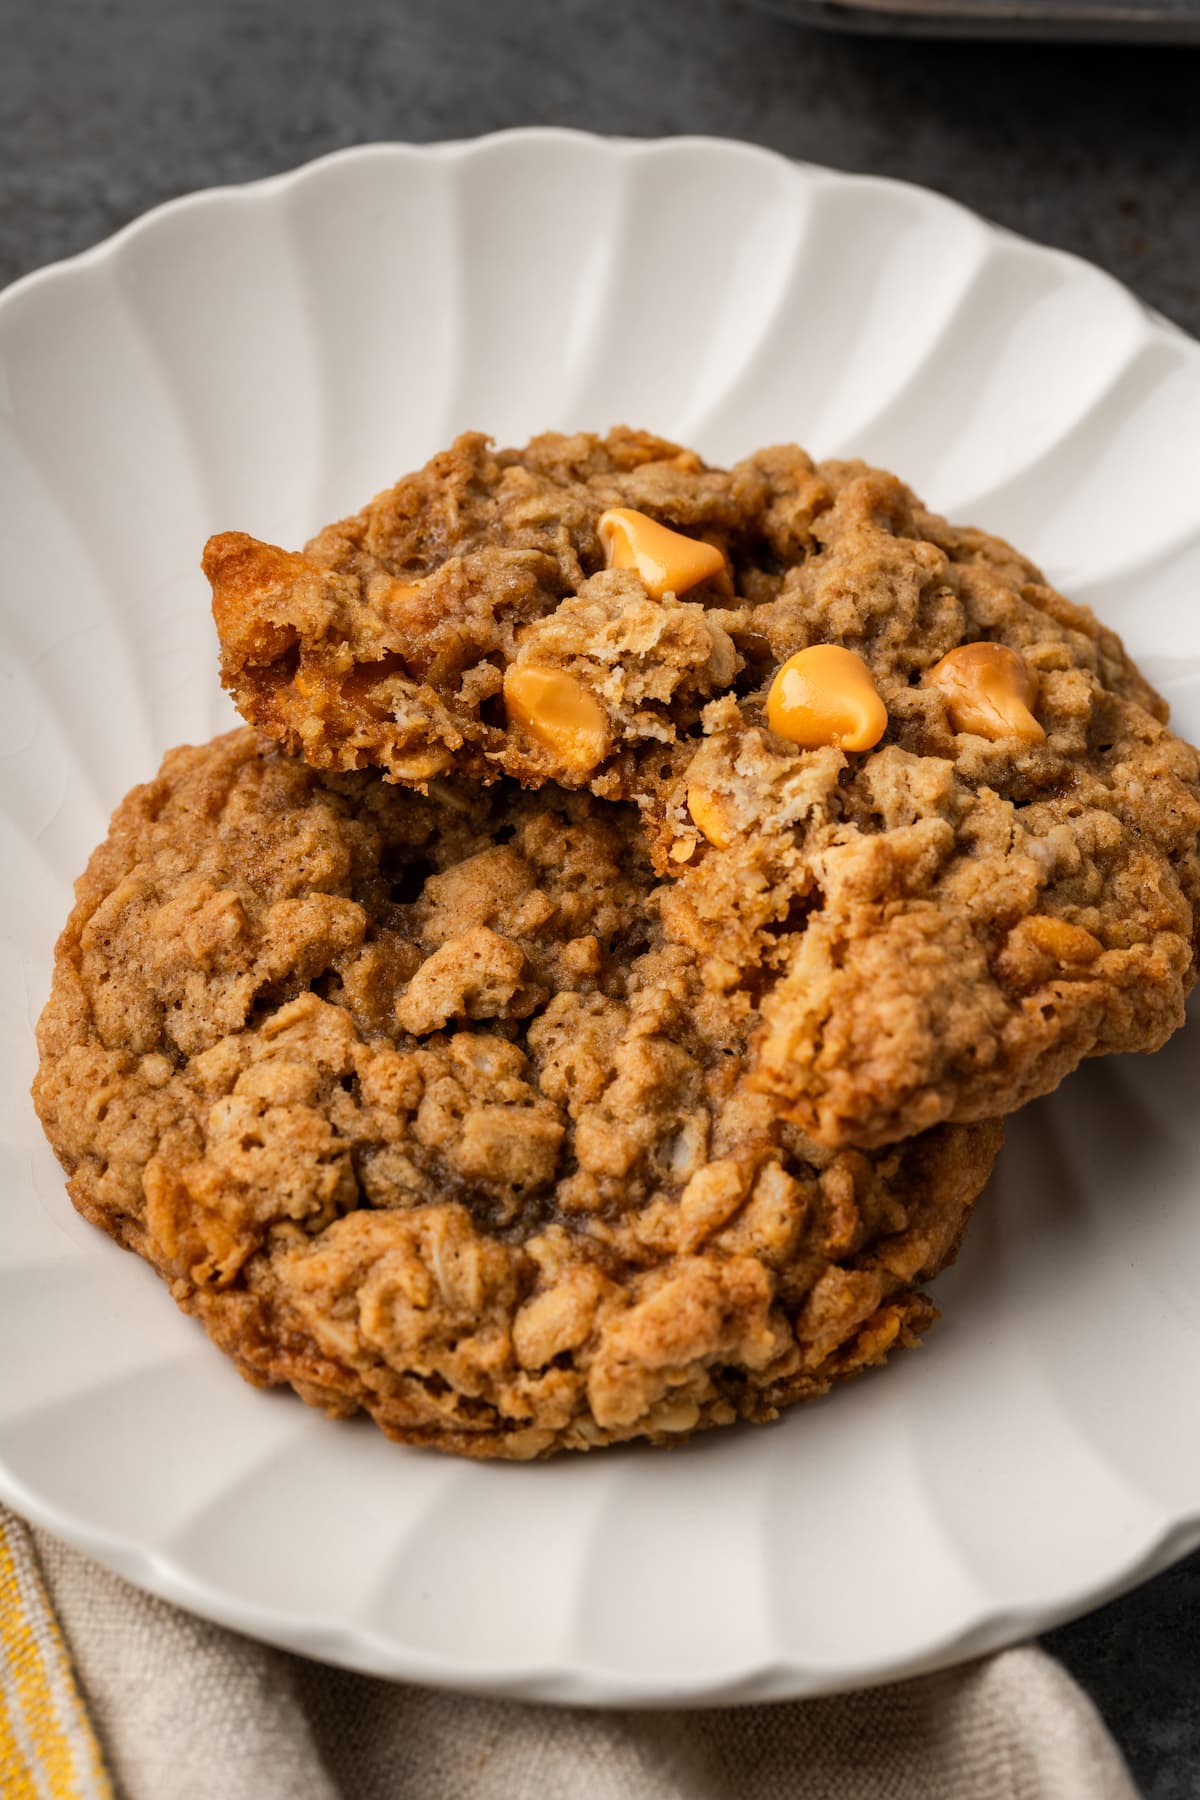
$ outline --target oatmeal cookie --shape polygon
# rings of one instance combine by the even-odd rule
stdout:
[[[815,465],[796,447],[768,449],[725,471],[646,433],[618,430],[606,437],[548,435],[506,452],[473,434],[295,554],[225,533],[206,549],[226,682],[247,718],[319,768],[381,767],[391,780],[421,784],[446,769],[476,780],[552,781],[637,805],[656,868],[671,881],[669,932],[692,948],[707,985],[761,1013],[754,1081],[806,1133],[831,1147],[881,1147],[936,1124],[996,1116],[1051,1088],[1086,1055],[1157,1048],[1180,1023],[1196,965],[1200,773],[1195,752],[1167,730],[1167,710],[1111,633],[1002,541],[932,516],[895,477],[851,462]]]
[[[366,1409],[392,1438],[472,1455],[520,1458],[640,1437],[662,1442],[739,1419],[762,1420],[917,1339],[934,1314],[918,1285],[951,1257],[999,1146],[1000,1125],[943,1126],[881,1152],[832,1151],[808,1141],[744,1075],[749,1016],[741,998],[705,981],[693,950],[663,922],[660,887],[629,810],[579,792],[441,781],[425,796],[363,773],[321,774],[243,729],[204,747],[172,751],[157,778],[128,795],[79,884],[40,1027],[35,1102],[81,1213],[149,1261],[251,1382],[284,1383],[335,1415]]]

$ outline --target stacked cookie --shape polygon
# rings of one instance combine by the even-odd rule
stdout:
[[[1088,1054],[1157,1047],[1179,1024],[1195,970],[1200,768],[1116,639],[1003,543],[932,517],[893,476],[775,448],[725,471],[644,432],[548,437],[501,454],[473,434],[294,555],[231,532],[206,549],[225,680],[251,728],[168,756],[158,777],[126,798],[80,883],[40,1030],[39,1110],[81,1212],[148,1259],[252,1381],[283,1382],[335,1414],[366,1408],[391,1437],[470,1454],[521,1457],[763,1418],[916,1340],[934,1314],[920,1287],[951,1257],[1000,1146],[1000,1116],[1054,1085]]]

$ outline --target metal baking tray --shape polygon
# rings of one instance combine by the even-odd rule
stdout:
[[[757,0],[766,9],[802,23],[838,29],[881,34],[997,38],[1073,39],[1175,43],[1200,43],[1200,0]]]

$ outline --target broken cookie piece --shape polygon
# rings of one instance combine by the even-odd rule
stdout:
[[[226,684],[247,719],[319,768],[380,767],[389,778],[418,786],[449,766],[483,780],[505,774],[621,793],[629,746],[673,740],[679,719],[694,720],[704,700],[729,688],[740,663],[719,613],[732,591],[722,544],[733,539],[764,483],[750,474],[745,484],[646,433],[616,430],[605,439],[546,435],[520,451],[493,451],[486,437],[472,432],[354,516],[321,532],[302,553],[289,553],[235,531],[215,535],[204,550]],[[587,724],[557,728],[564,711],[587,716]]]

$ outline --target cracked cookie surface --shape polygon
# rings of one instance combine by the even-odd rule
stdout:
[[[393,1438],[479,1456],[527,1457],[637,1437],[672,1442],[701,1427],[765,1418],[916,1339],[933,1315],[918,1285],[951,1257],[999,1146],[999,1125],[944,1126],[872,1155],[815,1145],[744,1079],[750,1014],[741,996],[706,984],[689,943],[674,930],[631,812],[581,793],[441,782],[426,797],[365,774],[319,774],[245,730],[169,754],[158,777],[127,796],[77,887],[76,906],[58,944],[52,993],[40,1022],[36,1104],[80,1212],[151,1263],[251,1381],[285,1383],[334,1414],[365,1408]]]
[[[724,472],[649,434],[620,430],[606,437],[549,435],[500,453],[474,433],[293,556],[235,533],[212,539],[206,553],[227,683],[247,717],[318,767],[380,766],[391,779],[419,784],[445,768],[476,780],[554,781],[637,803],[655,866],[674,883],[672,930],[690,943],[710,985],[761,1011],[754,1081],[805,1132],[831,1146],[879,1147],[940,1122],[997,1116],[1050,1089],[1086,1055],[1157,1048],[1179,1024],[1195,973],[1200,775],[1195,752],[1167,729],[1165,707],[1109,632],[1002,541],[931,515],[895,477],[851,463],[814,464],[795,446],[765,450]],[[787,660],[821,643],[853,651],[886,709],[886,730],[868,750],[800,746],[768,728],[770,684]],[[722,569],[657,599],[633,567],[607,567],[601,521],[615,507],[720,549]],[[1037,709],[968,705],[943,673],[982,651],[1021,668],[1021,690]]]

